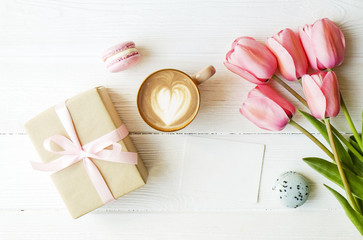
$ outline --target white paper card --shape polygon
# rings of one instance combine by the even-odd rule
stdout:
[[[260,181],[264,152],[264,144],[247,143],[235,141],[197,137],[188,137],[186,140],[185,153],[181,181],[181,193],[185,195],[215,199],[221,199],[253,203],[258,201],[258,197]]]

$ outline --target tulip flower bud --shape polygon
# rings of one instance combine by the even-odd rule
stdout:
[[[226,59],[224,64],[229,70],[253,83],[258,84],[265,84],[273,75],[277,67],[277,63],[274,55],[270,51],[264,44],[259,42],[252,38],[248,37],[240,37],[235,40],[232,45],[232,49],[226,54]]]
[[[259,85],[250,91],[247,98],[243,103],[240,109],[240,113],[260,128],[271,131],[279,131],[283,129],[288,123],[290,119],[295,112],[295,107],[287,100],[278,94],[274,89],[267,85]]]
[[[341,64],[344,58],[345,48],[345,41],[344,36],[341,30],[336,26],[334,22],[330,21],[328,18],[324,18],[315,22],[314,24],[310,25],[306,25],[302,28],[299,28],[299,35],[308,59],[311,66],[314,70],[319,70],[330,69]]]
[[[302,78],[302,84],[304,93],[310,110],[313,116],[318,119],[323,119],[329,117],[335,117],[339,113],[340,109],[340,95],[338,83],[337,78],[334,72],[330,71],[331,72],[320,72],[310,75],[305,74]]]
[[[308,67],[308,63],[302,46],[299,39],[298,35],[292,30],[287,28],[281,31],[277,34],[267,39],[266,43],[269,48],[275,55],[278,61],[278,66],[281,73],[287,80],[291,81],[295,81],[303,75],[307,73]]]

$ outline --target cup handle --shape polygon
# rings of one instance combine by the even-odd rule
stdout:
[[[191,77],[196,84],[198,85],[202,83],[207,80],[214,75],[216,71],[215,68],[211,65],[209,65],[193,75]]]

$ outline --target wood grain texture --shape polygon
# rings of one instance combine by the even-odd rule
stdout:
[[[286,212],[264,211],[248,211],[241,213],[222,213],[218,212],[201,214],[197,213],[119,213],[115,212],[107,213],[92,213],[76,221],[72,220],[66,212],[52,211],[45,212],[39,211],[24,211],[14,213],[2,212],[0,238],[9,240],[26,239],[30,240],[67,239],[73,240],[120,239],[128,239],[132,240],[141,239],[194,239],[209,240],[230,239],[235,240],[244,239],[267,240],[280,239],[284,240],[299,239],[315,239],[354,240],[362,239],[360,234],[351,230],[351,224],[345,217],[342,211],[299,212],[292,214]],[[20,232],[18,226],[22,226]]]
[[[193,123],[181,132],[263,132],[238,114],[238,108],[253,85],[228,71],[222,63],[231,43],[235,37],[247,35],[262,41],[286,26],[295,29],[304,24],[325,16],[338,22],[346,36],[347,46],[346,60],[337,70],[343,94],[354,118],[359,120],[363,100],[356,97],[363,93],[360,75],[360,67],[363,63],[363,49],[359,44],[363,39],[363,19],[357,17],[360,4],[357,0],[344,2],[338,1],[291,1],[286,5],[284,1],[251,3],[247,1],[234,2],[200,1],[194,3],[189,7],[184,1],[177,1],[171,5],[163,1],[153,4],[147,1],[102,3],[96,1],[85,4],[68,1],[2,1],[1,15],[4,20],[0,22],[0,68],[2,83],[0,94],[3,113],[7,117],[0,120],[0,132],[23,132],[22,126],[25,121],[45,108],[93,86],[104,85],[112,89],[112,97],[121,116],[133,132],[155,132],[140,119],[135,102],[138,87],[147,75],[160,68],[177,68],[191,74],[208,64],[214,64],[218,73],[208,82],[200,86],[202,103],[199,115]],[[101,52],[111,44],[130,38],[135,41],[143,56],[142,62],[134,68],[121,73],[110,74],[106,71],[100,58]],[[341,115],[335,120],[342,131],[350,133]],[[294,104],[301,108],[297,101],[286,94]],[[290,83],[300,92],[298,84]],[[296,116],[297,121],[302,120],[301,116]],[[117,9],[125,14],[117,14]],[[213,116],[213,121],[206,121]],[[23,108],[13,107],[23,105]],[[288,128],[290,132],[296,130]]]
[[[337,187],[309,168],[302,162],[301,157],[314,156],[326,157],[303,136],[288,126],[283,132],[273,133],[260,130],[238,113],[238,109],[250,90],[254,85],[231,73],[223,65],[224,57],[234,39],[240,36],[252,36],[261,41],[287,27],[294,29],[323,17],[328,17],[336,22],[345,34],[347,49],[344,63],[336,69],[342,92],[357,127],[362,125],[361,119],[363,100],[362,68],[363,62],[363,2],[358,0],[287,1],[209,0],[190,1],[186,0],[130,1],[97,0],[87,1],[57,0],[2,0],[0,4],[0,184],[0,239],[236,239],[360,239],[359,234],[345,216],[336,200],[323,188],[322,183]],[[150,172],[150,178],[146,186],[73,222],[47,175],[32,170],[27,162],[38,158],[23,130],[23,123],[45,109],[78,93],[102,84],[109,88],[112,99],[120,116],[132,133],[132,138]],[[206,199],[187,196],[178,189],[180,177],[183,173],[181,166],[185,136],[226,138],[241,141],[266,144],[259,203],[247,204],[236,199],[226,202],[215,199]],[[215,65],[217,72],[215,76],[200,86],[202,102],[198,116],[189,126],[177,133],[165,134],[155,131],[143,122],[138,113],[135,100],[138,88],[145,77],[154,71],[163,68],[176,68],[191,74],[210,64]],[[282,207],[271,190],[275,178],[283,171],[294,170],[307,176],[312,186],[312,192],[308,202],[300,208],[291,210]],[[107,72],[100,57],[103,50],[116,43],[133,39],[142,55],[142,60],[137,66],[124,72],[113,74]],[[332,123],[348,137],[350,132],[341,113]],[[293,118],[315,133],[313,128],[298,114]],[[283,95],[299,108],[304,107],[283,90]],[[302,93],[298,83],[289,83],[293,88]]]

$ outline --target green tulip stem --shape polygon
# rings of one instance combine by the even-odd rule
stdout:
[[[322,150],[333,160],[335,159],[333,153],[328,149],[317,139],[309,132],[304,128],[300,125],[291,119],[290,118],[289,124],[296,128],[297,129],[305,135],[310,139]]]
[[[331,128],[330,122],[328,118],[327,118],[325,119],[324,119],[328,134],[330,142],[331,147],[334,154],[335,161],[338,168],[338,170],[344,186],[346,194],[352,207],[358,212],[359,212],[359,209],[357,204],[351,192],[350,187],[347,180],[341,163],[337,151],[333,135]]]
[[[294,90],[289,86],[282,80],[275,75],[272,78],[283,87],[288,91],[304,105],[308,108],[308,107],[307,103],[303,97],[302,97]]]
[[[355,128],[346,106],[341,95],[341,106],[344,112],[344,114],[357,142],[362,150],[363,152],[363,136],[361,140],[359,136],[359,135]],[[351,145],[338,130],[331,125],[331,128],[334,133],[348,148],[362,163],[363,161],[363,156],[354,148],[352,144]],[[272,78],[281,85],[293,95],[302,103],[309,109],[307,104],[304,98],[303,98],[295,91],[279,78],[275,75]],[[302,79],[300,78],[299,77],[298,81],[302,86]],[[320,121],[325,124],[325,123],[324,119]],[[362,123],[362,133],[363,131],[363,121]],[[363,111],[362,113],[362,120],[363,118]],[[328,69],[329,72],[332,69]]]
[[[341,107],[344,113],[344,115],[349,126],[361,150],[363,151],[363,144],[361,139],[360,138],[359,134],[356,129],[350,115],[343,99],[343,97],[341,93],[340,95],[341,103]]]

